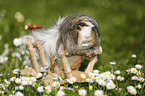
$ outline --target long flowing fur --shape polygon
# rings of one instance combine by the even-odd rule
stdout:
[[[56,25],[48,29],[43,29],[37,30],[33,32],[32,33],[32,34],[27,37],[31,38],[44,42],[44,47],[46,55],[46,61],[48,61],[50,62],[50,58],[59,56],[60,51],[64,50],[65,51],[71,54],[75,55],[79,55],[83,54],[83,55],[88,51],[85,51],[92,48],[94,50],[95,48],[93,47],[97,47],[100,46],[100,32],[98,24],[92,17],[85,15],[69,15],[69,16],[62,18],[59,17],[58,21],[57,21]],[[92,37],[93,37],[95,42],[94,43],[92,46],[82,50],[82,49],[78,47],[78,38],[79,34],[77,30],[76,29],[79,24],[81,24],[82,20],[83,21],[91,22],[94,26],[94,33]],[[80,26],[84,26],[86,25],[82,25]],[[48,64],[50,65],[52,64]]]

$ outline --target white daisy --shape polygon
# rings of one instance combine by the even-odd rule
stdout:
[[[127,86],[128,93],[129,92],[130,92],[135,89],[133,86]]]
[[[24,96],[23,93],[22,93],[18,91],[18,92],[15,93],[15,96]]]
[[[136,55],[134,54],[130,57],[135,58],[136,58]]]
[[[53,87],[59,87],[60,85],[61,84],[57,81],[54,81],[52,84]]]
[[[133,91],[132,89],[130,93],[134,95],[138,94],[137,93],[136,89],[133,89]]]
[[[43,92],[43,86],[38,86],[37,91],[39,92]]]
[[[118,76],[117,75],[117,80],[123,81],[124,79],[124,77]]]
[[[42,73],[37,73],[36,78],[41,78],[42,77]]]
[[[103,96],[103,90],[95,90],[94,95],[97,96]]]
[[[144,82],[144,78],[140,77],[138,80],[138,81],[143,82]]]
[[[106,85],[107,90],[108,89],[113,89],[117,86],[112,82],[108,83]]]
[[[142,85],[138,84],[136,87],[139,89],[143,88],[142,87]]]
[[[115,65],[117,63],[115,62],[108,62],[112,65]]]
[[[92,90],[94,88],[91,86],[89,86],[89,90]]]
[[[52,89],[51,91],[51,86],[46,86],[45,89],[46,93],[51,93]]]
[[[4,62],[4,58],[1,54],[0,56],[0,63],[3,63]]]
[[[134,66],[138,69],[141,69],[142,67],[142,66],[138,64]]]
[[[131,80],[138,80],[138,77],[137,76],[133,76],[132,75]]]
[[[19,87],[20,90],[23,90],[24,88],[21,84]]]
[[[74,84],[76,81],[76,77],[71,77],[70,79]]]
[[[94,77],[94,73],[90,73],[88,74],[90,78],[93,78]]]
[[[79,95],[82,96],[86,96],[87,92],[85,89],[81,89],[79,90],[78,91]]]
[[[86,75],[82,73],[80,76],[83,80],[84,79],[86,78]]]
[[[21,83],[21,79],[20,78],[16,78],[15,81],[18,85],[19,84]]]
[[[133,74],[137,73],[137,69],[135,68],[131,68],[131,73],[135,73]]]
[[[114,72],[115,74],[119,75],[121,72],[122,71],[118,70]]]
[[[22,39],[20,38],[15,38],[13,41],[14,45],[17,46],[21,45],[22,43]]]
[[[97,83],[100,85],[105,86],[106,84],[107,83],[103,80],[101,80]]]
[[[60,90],[59,90],[56,95],[57,96],[64,96],[65,94],[65,92]]]

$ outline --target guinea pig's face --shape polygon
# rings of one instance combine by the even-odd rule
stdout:
[[[77,31],[78,37],[78,41],[77,45],[78,43],[78,48],[81,49],[85,49],[90,47],[94,45],[96,39],[94,38],[96,38],[95,25],[92,25],[94,24],[89,21],[85,20],[80,20],[82,21],[78,21],[76,25],[75,23],[75,30]]]

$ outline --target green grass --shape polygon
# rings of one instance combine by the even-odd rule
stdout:
[[[99,60],[94,69],[97,69],[102,72],[107,71],[111,71],[111,65],[108,63],[112,61],[117,63],[114,67],[114,70],[121,70],[121,75],[125,77],[125,81],[119,86],[123,87],[123,93],[125,93],[126,89],[123,85],[127,86],[133,82],[131,81],[127,81],[129,77],[126,72],[126,69],[133,67],[137,64],[141,64],[143,67],[142,72],[145,73],[145,66],[144,68],[145,60],[145,38],[144,40],[145,32],[145,10],[144,12],[145,6],[145,0],[70,0],[62,0],[64,1],[58,0],[28,0],[30,1],[22,0],[0,0],[0,37],[3,37],[0,40],[0,55],[5,51],[4,44],[8,43],[10,51],[8,55],[8,62],[0,65],[0,74],[4,74],[3,75],[0,80],[1,84],[5,78],[9,80],[13,75],[12,72],[13,69],[17,68],[21,69],[24,68],[23,61],[24,60],[20,61],[16,58],[12,59],[11,54],[16,48],[13,43],[13,38],[18,38],[25,35],[31,32],[24,30],[24,26],[29,23],[36,24],[42,24],[47,28],[55,24],[55,20],[57,20],[59,16],[63,17],[72,14],[86,14],[91,16],[96,19],[100,26],[101,34],[101,45],[103,49],[103,53],[99,56]],[[18,22],[14,17],[16,12],[21,12],[25,18],[23,22]],[[32,87],[32,92],[27,91],[23,92],[28,95],[35,94],[33,95],[38,95],[41,93],[33,93],[37,90]],[[135,53],[137,57],[134,59],[130,56]],[[141,90],[142,92],[139,94],[140,90],[138,90],[138,95],[143,94],[145,91]],[[65,92],[69,94],[75,94],[71,91]],[[112,94],[116,93],[112,90],[113,91],[109,91],[109,94]],[[88,86],[83,86],[86,87]],[[120,94],[122,93],[117,93]]]

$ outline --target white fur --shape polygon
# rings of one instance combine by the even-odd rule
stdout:
[[[95,26],[90,22],[84,22],[89,26],[86,26],[82,27],[80,32],[79,32],[81,36],[81,38],[79,42],[79,46],[89,46],[85,43],[86,44],[82,43],[85,42],[89,41],[89,37],[91,37],[92,30],[92,26],[93,27]]]
[[[65,18],[63,18],[59,17],[58,21],[55,23],[57,24],[52,27],[46,30],[41,29],[37,31],[33,32],[32,31],[32,35],[27,35],[22,37],[22,38],[25,43],[26,39],[26,38],[30,38],[42,41],[42,42],[46,42],[44,43],[44,47],[46,54],[46,58],[45,65],[49,67],[51,65],[50,58],[51,56],[55,56],[57,52],[56,53],[56,48],[57,42],[59,35],[59,29],[60,25],[63,21]]]
[[[59,29],[60,25],[63,21],[65,18],[63,18],[59,17],[59,18],[56,25],[49,29],[45,30],[40,30],[40,32],[38,31],[37,33],[37,31],[32,33],[32,34],[36,40],[38,40],[45,41],[44,46],[44,48],[48,56],[55,56],[56,54],[56,46],[59,35]]]

